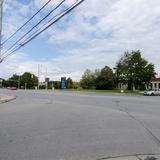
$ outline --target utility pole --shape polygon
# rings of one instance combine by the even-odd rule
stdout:
[[[39,91],[39,87],[40,75],[40,64],[38,64],[38,89]]]
[[[18,89],[20,89],[20,76],[19,74],[18,83]]]
[[[53,77],[52,79],[52,90],[54,90]]]
[[[47,77],[48,79],[47,74],[47,66],[46,68],[46,72],[45,77],[46,89],[47,91],[48,87]]]
[[[27,88],[27,83],[25,83],[25,91]]]
[[[4,0],[0,0],[0,63],[2,63],[2,57],[1,53],[2,49],[2,26],[3,12],[3,4]]]

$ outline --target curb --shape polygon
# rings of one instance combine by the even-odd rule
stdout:
[[[116,156],[112,156],[104,157],[96,159],[97,160],[160,160],[160,154],[156,153],[158,154],[140,154],[130,155]]]
[[[0,104],[8,102],[16,99],[18,97],[14,96],[2,95],[0,95],[0,97],[2,96],[3,96],[1,100],[1,97],[0,99]]]

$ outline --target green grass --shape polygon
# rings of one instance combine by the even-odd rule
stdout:
[[[86,92],[101,93],[114,93],[129,94],[138,94],[142,91],[137,90],[133,91],[129,90],[123,90],[123,93],[122,90],[103,90],[89,89],[76,89],[78,90],[71,89],[67,89],[64,91],[77,91]]]

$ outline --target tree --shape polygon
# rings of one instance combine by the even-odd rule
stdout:
[[[34,74],[33,74],[29,72],[25,72],[21,77],[20,75],[20,85],[23,86],[24,89],[25,85],[26,85],[28,89],[33,89],[36,85],[37,87],[38,79]]]
[[[6,83],[6,86],[9,87],[18,87],[19,75],[13,74],[13,76],[8,79]]]
[[[94,82],[95,84],[97,79],[101,74],[101,69],[96,69],[93,74]]]
[[[7,82],[4,78],[2,81],[2,87],[6,87],[4,88],[9,87]]]
[[[67,89],[72,89],[73,87],[73,82],[71,78],[68,78],[67,81]]]
[[[14,81],[18,81],[19,77],[19,75],[13,74],[14,75],[7,80]]]
[[[80,82],[81,87],[84,89],[91,89],[95,88],[94,81],[94,76],[92,72],[90,71],[92,70],[87,69],[82,76],[82,78]]]
[[[55,89],[60,89],[61,83],[60,81],[54,81],[53,84]]]
[[[100,71],[101,72],[97,71],[95,72],[97,76],[95,79],[96,90],[97,89],[106,90],[110,89],[114,89],[115,87],[115,79],[113,71],[110,67],[106,66]]]
[[[155,72],[154,66],[152,63],[148,63],[148,61],[141,56],[141,52],[139,50],[137,51],[132,51],[131,53],[127,52],[123,55],[117,63],[116,66],[116,73],[115,71],[117,83],[124,83],[128,84],[128,89],[130,89],[132,90],[136,88],[137,89],[143,89],[145,85],[150,83],[151,79],[155,77],[156,73]]]
[[[79,89],[80,87],[80,83],[78,82],[73,82],[73,88],[75,89]]]

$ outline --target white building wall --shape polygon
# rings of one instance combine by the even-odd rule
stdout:
[[[152,86],[152,89],[160,89],[160,81],[156,81],[158,82],[151,82]]]

